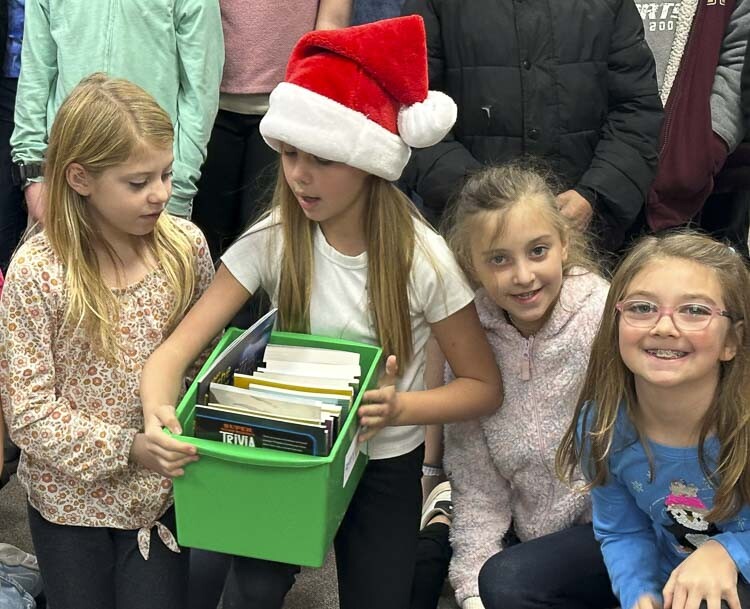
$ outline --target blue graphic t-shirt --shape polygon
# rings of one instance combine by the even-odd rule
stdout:
[[[722,544],[734,561],[741,575],[747,580],[750,576],[750,507],[744,506],[731,520],[724,522],[710,522],[706,517],[713,506],[714,489],[706,478],[699,464],[697,447],[679,448],[650,443],[654,464],[654,475],[652,481],[648,458],[623,407],[618,418],[609,464],[610,478],[607,485],[592,489],[593,524],[615,592],[624,609],[631,609],[641,595],[649,593],[660,599],[662,589],[672,571],[692,552],[711,538]],[[708,466],[714,463],[719,451],[717,438],[708,438],[705,446]]]
[[[3,76],[8,77],[18,78],[20,72],[21,58],[21,49],[23,37],[25,0],[6,0],[7,4],[8,18],[8,34],[6,42],[6,49],[5,58],[3,66]]]

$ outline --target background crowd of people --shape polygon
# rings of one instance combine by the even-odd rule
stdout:
[[[173,408],[185,382],[226,325],[246,326],[273,304],[284,329],[379,343],[384,349],[383,378],[357,411],[371,459],[335,541],[340,603],[345,609],[435,609],[447,576],[461,609],[553,606],[696,609],[700,603],[750,609],[749,473],[745,471],[750,441],[750,289],[748,237],[750,226],[750,0],[319,0],[134,0],[116,1],[2,0],[0,50],[0,398],[13,446],[3,434],[5,480],[16,467],[29,499],[29,523],[52,608],[188,607],[280,608],[299,566],[178,548],[169,478],[182,475],[198,457],[194,448],[160,432],[178,427]]]

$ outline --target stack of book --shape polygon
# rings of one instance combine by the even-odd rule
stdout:
[[[266,316],[231,344],[199,379],[199,398],[204,399],[195,406],[195,437],[243,446],[268,448],[318,456],[328,455],[344,422],[356,395],[361,373],[358,353],[309,347],[268,344],[273,319]]]

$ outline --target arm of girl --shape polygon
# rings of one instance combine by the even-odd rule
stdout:
[[[196,184],[206,155],[206,150],[217,111],[224,56],[223,35],[220,12],[218,3],[201,0],[177,0],[174,9],[174,23],[178,62],[180,66],[180,84],[177,96],[177,114],[174,127],[174,167],[173,192],[168,205],[169,212],[184,217],[190,217],[192,200],[197,190]]]
[[[593,524],[595,536],[600,543],[603,556],[614,592],[624,609],[647,609],[651,607],[661,607],[661,578],[659,566],[659,554],[650,518],[640,509],[626,487],[611,474],[607,485],[594,487],[591,492],[593,512]]]
[[[386,365],[386,374],[382,380],[380,389],[368,391],[364,397],[365,405],[359,408],[360,424],[368,430],[359,437],[362,442],[371,439],[383,426],[398,425],[431,424],[471,419],[490,414],[499,408],[503,400],[502,382],[498,368],[472,302],[448,317],[431,325],[432,331],[456,378],[445,386],[421,391],[397,392],[395,388],[397,364],[395,356],[389,356]]]
[[[174,433],[180,433],[181,429],[175,415],[175,404],[179,396],[185,372],[216,335],[220,333],[250,296],[248,292],[222,264],[210,286],[169,337],[148,359],[143,369],[140,388],[144,412],[144,423],[147,448],[155,456],[158,472],[168,476],[178,476],[184,473],[181,466],[187,456],[196,455],[195,446],[175,440],[162,432],[162,427],[167,427]]]
[[[423,464],[431,469],[423,469],[422,482],[423,502],[436,485],[447,479],[443,467],[443,424],[427,425],[425,432],[425,454]],[[424,379],[425,388],[430,389],[442,386],[444,382],[445,358],[440,350],[435,338],[431,335],[426,348],[426,357]]]
[[[54,345],[58,339],[58,325],[63,313],[58,303],[59,293],[55,292],[54,277],[43,280],[41,269],[50,268],[49,261],[28,245],[17,256],[17,260],[11,267],[0,303],[0,342],[3,346],[0,356],[0,399],[10,435],[19,448],[39,462],[53,464],[56,469],[70,476],[86,481],[91,481],[109,477],[125,470],[129,465],[130,452],[137,430],[110,423],[87,415],[84,409],[74,407],[66,396],[57,395],[56,371],[61,363],[54,360]]]
[[[706,601],[707,609],[720,609],[722,599],[732,609],[741,609],[737,588],[738,569],[728,550],[715,538],[708,541],[686,558],[678,567],[673,570],[663,590],[664,602],[664,609],[698,609],[702,601]]]

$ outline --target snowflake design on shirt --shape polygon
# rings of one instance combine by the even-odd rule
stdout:
[[[643,484],[639,481],[635,480],[631,482],[631,485],[634,491],[638,493],[642,493],[644,490]]]

